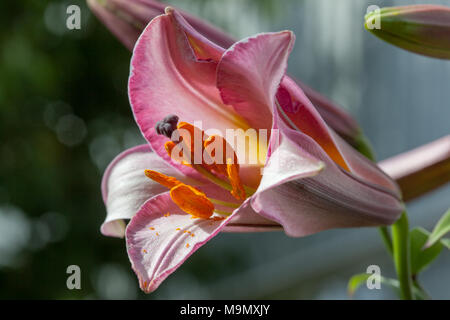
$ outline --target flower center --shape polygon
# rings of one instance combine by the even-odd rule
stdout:
[[[204,131],[186,122],[178,123],[178,116],[170,115],[157,123],[155,127],[156,132],[171,139],[165,143],[165,149],[171,158],[194,169],[212,182],[230,192],[235,199],[242,201],[249,195],[255,193],[253,189],[242,184],[239,173],[240,169],[235,151],[224,138],[218,135],[207,136]],[[215,209],[213,203],[233,209],[240,206],[236,203],[231,203],[209,198],[201,191],[194,187],[185,184],[174,178],[152,170],[145,170],[146,176],[151,179],[170,189],[170,195],[175,204],[181,209],[194,217],[206,219],[210,218],[214,212],[227,215],[232,213]]]

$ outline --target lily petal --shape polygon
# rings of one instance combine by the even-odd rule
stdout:
[[[165,4],[151,0],[88,0],[88,4],[92,10],[119,39],[130,50],[132,50],[140,34],[149,21],[159,15],[164,13]],[[295,80],[309,98],[328,125],[347,141],[356,147],[360,145],[360,139],[361,131],[355,120],[343,109],[300,81]],[[222,48],[228,48],[237,41],[216,27],[186,12],[179,10],[181,14],[197,32],[194,33],[200,34]]]
[[[172,202],[168,193],[164,193],[147,201],[128,225],[126,232],[127,251],[134,270],[138,277],[141,289],[147,293],[152,292],[192,254],[213,237],[232,219],[232,215],[225,219],[220,220],[214,219],[192,219],[190,215],[183,212]]]
[[[142,33],[136,44],[131,62],[131,72],[129,82],[129,97],[135,118],[143,134],[155,152],[182,171],[189,175],[196,175],[190,168],[171,161],[164,148],[167,138],[156,134],[154,127],[155,123],[169,114],[176,114],[182,121],[193,123],[201,117],[203,129],[214,128],[225,132],[226,129],[248,127],[244,120],[234,112],[233,107],[223,104],[215,84],[217,63],[213,60],[221,53],[218,47],[214,45],[190,27],[181,16],[169,8],[166,15],[161,15],[152,20]]]
[[[144,202],[154,196],[167,191],[167,189],[159,184],[147,178],[144,173],[145,169],[151,168],[168,175],[172,176],[185,183],[191,183],[191,181],[180,172],[172,167],[151,150],[148,145],[141,145],[127,150],[118,155],[109,165],[104,174],[102,181],[102,192],[103,200],[106,206],[107,216],[101,227],[101,233],[107,236],[122,237],[125,235],[125,226],[124,219],[131,219],[136,213]]]
[[[150,20],[159,15],[164,14],[167,5],[158,1],[148,0],[86,0],[92,11],[98,16],[118,39],[131,51],[139,35]],[[196,17],[184,11],[177,9],[190,24],[203,35],[225,49],[235,42],[233,38],[216,27],[207,22]]]
[[[334,228],[357,227],[391,224],[397,219],[403,210],[403,206],[396,193],[386,188],[372,184],[345,170],[338,166],[320,146],[309,136],[297,130],[291,129],[281,120],[277,111],[274,118],[274,128],[279,130],[281,142],[278,148],[273,151],[271,156],[287,150],[291,152],[303,150],[304,155],[309,154],[309,161],[305,160],[302,166],[287,166],[271,167],[270,158],[267,169],[273,169],[274,173],[280,172],[284,175],[282,179],[273,179],[274,183],[262,181],[261,188],[253,195],[251,204],[255,211],[267,218],[281,224],[288,235],[296,237],[304,236],[328,229]],[[314,168],[312,159],[318,159],[326,165],[319,174],[312,175],[319,172],[319,167]],[[290,143],[284,143],[286,139]]]
[[[289,94],[291,98],[294,102],[300,104],[296,110],[290,111],[287,105],[280,105],[289,119],[290,124],[316,141],[328,155],[332,159],[344,169],[374,184],[382,186],[391,190],[396,193],[399,193],[398,186],[374,164],[357,152],[351,147],[341,138],[335,134],[335,132],[328,127],[312,104],[303,92],[292,79],[284,77],[280,89],[285,89]]]
[[[327,124],[331,128],[354,147],[359,147],[359,142],[358,138],[362,135],[361,129],[355,119],[346,112],[342,107],[338,106],[327,98],[296,78],[292,78],[298,85],[314,106]]]
[[[272,125],[272,111],[274,103],[274,97],[280,82],[286,71],[288,56],[292,49],[295,39],[294,35],[290,30],[274,33],[263,33],[237,42],[224,53],[219,63],[217,71],[217,86],[220,91],[223,102],[232,105],[236,111],[248,121],[252,128],[259,129],[270,129]]]
[[[155,196],[168,191],[168,189],[148,178],[144,175],[144,170],[150,168],[163,174],[171,176],[184,183],[198,187],[206,192],[208,196],[225,202],[239,204],[233,196],[219,187],[209,184],[205,184],[201,181],[189,178],[173,167],[151,150],[150,145],[141,145],[129,149],[118,155],[110,164],[104,174],[102,181],[102,194],[107,212],[106,218],[100,229],[103,235],[115,237],[124,237],[126,225],[124,221],[132,218],[147,200]],[[248,204],[243,204],[228,226],[225,231],[233,232],[252,231],[266,231],[280,228],[279,224],[269,220],[255,213]],[[229,210],[231,208],[215,205],[218,210]]]

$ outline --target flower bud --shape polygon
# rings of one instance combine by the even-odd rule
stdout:
[[[410,6],[388,7],[370,12],[365,17],[365,26],[367,30],[383,40],[406,50],[419,54],[432,57],[444,59],[450,59],[450,8],[444,6],[432,5],[408,5]]]

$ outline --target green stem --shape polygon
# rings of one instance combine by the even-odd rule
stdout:
[[[219,178],[202,167],[202,166],[193,164],[192,167],[200,173],[209,180],[219,186],[229,191],[233,190],[232,186],[227,182]],[[247,196],[249,196],[253,195],[256,191],[255,189],[245,185],[243,185],[243,187],[245,191]]]
[[[384,226],[383,227],[379,227],[378,229],[386,248],[388,252],[392,257],[393,254],[393,248],[391,236],[389,232],[389,231],[388,227]]]
[[[409,227],[408,218],[406,212],[403,212],[401,216],[394,224],[392,228],[393,252],[394,261],[400,286],[401,292],[401,298],[405,300],[413,300],[412,289],[412,281],[410,264],[409,255]]]

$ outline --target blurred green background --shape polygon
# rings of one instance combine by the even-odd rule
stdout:
[[[345,298],[345,283],[351,274],[364,271],[368,264],[381,264],[386,275],[393,276],[393,270],[374,229],[334,230],[302,239],[290,239],[281,233],[221,235],[196,253],[152,295],[145,295],[139,291],[136,278],[130,267],[123,240],[103,237],[98,230],[106,213],[100,193],[101,174],[111,159],[124,149],[144,142],[134,122],[127,98],[127,83],[130,54],[89,11],[83,1],[22,1],[0,1],[0,299],[59,299],[210,298]],[[258,32],[291,29],[297,34],[297,44],[290,62],[290,71],[348,108],[362,124],[382,159],[448,133],[448,80],[449,70],[448,63],[415,56],[384,44],[363,31],[362,20],[368,4],[389,5],[395,1],[355,1],[313,0],[297,1],[293,0],[211,1],[192,0],[170,2],[212,21],[238,37],[247,36]],[[444,188],[412,205],[413,224],[432,225],[448,204],[449,188]],[[81,6],[82,30],[69,30],[65,27],[66,9],[70,3]],[[450,298],[448,278],[430,276],[424,286],[442,298]],[[66,268],[73,264],[81,267],[82,290],[68,290]],[[357,298],[394,298],[387,288],[378,292],[362,291]],[[448,255],[438,261],[437,271],[448,269],[450,262]],[[413,76],[425,74],[440,81],[433,84]],[[403,82],[394,76],[403,72],[409,81]],[[338,24],[332,28],[325,24],[331,20]],[[427,103],[426,113],[420,107]]]

